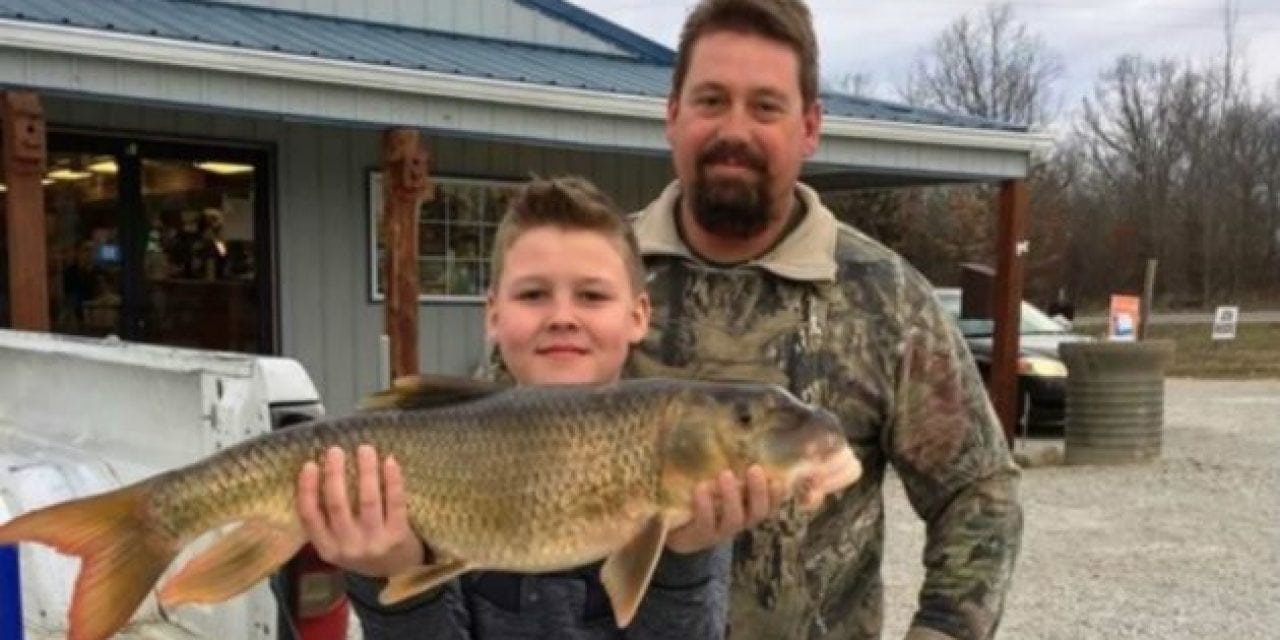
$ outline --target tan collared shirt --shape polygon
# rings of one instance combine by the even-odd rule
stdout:
[[[806,281],[835,281],[836,270],[835,251],[839,225],[837,219],[821,202],[816,192],[806,185],[797,184],[797,192],[807,213],[802,221],[771,251],[744,264],[760,267],[787,279]],[[670,255],[694,258],[680,237],[674,213],[676,202],[681,193],[679,183],[673,181],[655,201],[636,216],[633,225],[643,255]]]

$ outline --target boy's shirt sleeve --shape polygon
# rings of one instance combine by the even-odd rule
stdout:
[[[347,573],[347,592],[366,640],[470,640],[470,617],[458,580],[452,580],[442,586],[392,606],[384,606],[378,603],[378,595],[386,581]]]
[[[908,313],[896,382],[897,390],[885,445],[915,511],[927,523],[924,559],[926,574],[910,638],[949,637],[978,640],[992,637],[998,624],[1020,544],[1023,516],[1017,495],[1018,468],[1013,461],[977,369],[959,330],[925,285],[916,288],[918,299],[904,305],[915,310]]]
[[[728,593],[732,548],[730,542],[711,549],[691,554],[680,554],[667,550],[662,555],[636,617],[623,636],[629,640],[681,640],[692,638],[715,640],[724,638],[727,624]]]

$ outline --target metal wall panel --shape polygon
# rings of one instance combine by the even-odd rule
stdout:
[[[615,45],[510,0],[221,0],[227,3],[289,10],[321,15],[364,20],[413,28],[422,28],[608,53],[627,53]]]

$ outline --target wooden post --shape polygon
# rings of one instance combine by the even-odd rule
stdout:
[[[7,91],[0,98],[0,118],[3,122],[3,159],[7,189],[7,223],[9,282],[0,285],[10,287],[11,326],[15,329],[35,331],[50,331],[50,319],[43,180],[47,157],[45,119],[38,96],[33,92]]]
[[[1158,260],[1149,258],[1146,265],[1143,293],[1140,306],[1139,323],[1136,336],[1136,340],[1145,340],[1147,336],[1147,330],[1154,307],[1154,293]]]
[[[1012,446],[1016,432],[1018,391],[1017,361],[1019,353],[1019,332],[1024,266],[1024,255],[1030,250],[1026,235],[1029,195],[1025,180],[1010,180],[1002,183],[999,201],[999,216],[997,236],[997,265],[994,296],[994,328],[990,388],[992,401],[1003,426],[1008,444]]]
[[[386,255],[386,272],[383,279],[385,290],[385,329],[390,341],[391,380],[419,373],[418,341],[419,273],[418,213],[421,202],[432,191],[428,170],[428,156],[419,131],[411,129],[392,129],[385,132],[383,140],[383,192],[382,231]]]

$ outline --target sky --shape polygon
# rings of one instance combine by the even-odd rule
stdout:
[[[1121,54],[1136,53],[1153,59],[1168,58],[1206,63],[1224,58],[1223,0],[1013,0],[1014,13],[1057,54],[1065,72],[1057,84],[1062,115],[1069,115],[1092,90],[1097,78]],[[809,0],[819,38],[821,75],[828,79],[856,73],[870,74],[874,96],[895,100],[912,58],[930,43],[950,22],[967,13],[977,16],[987,4],[979,0]],[[1237,47],[1242,50],[1253,88],[1280,95],[1280,0],[1233,0],[1238,12]],[[693,0],[570,0],[580,6],[674,49],[681,24]]]

